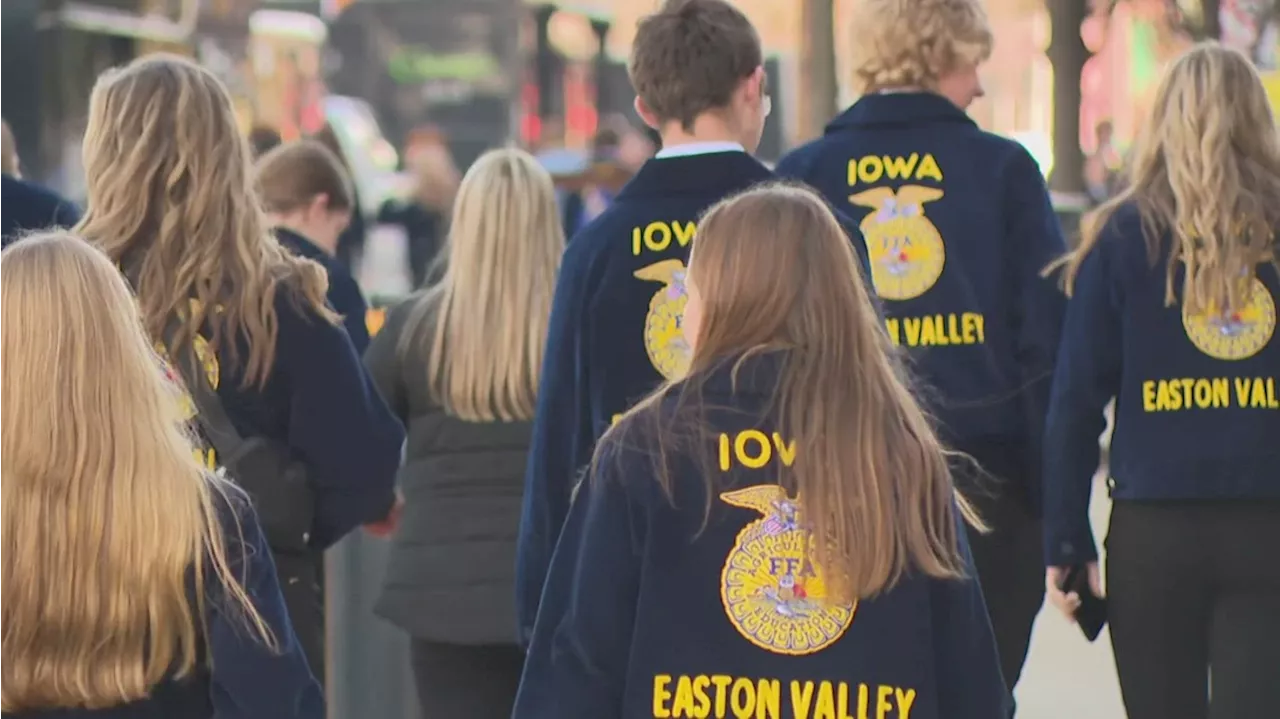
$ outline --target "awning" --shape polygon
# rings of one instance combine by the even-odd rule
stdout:
[[[125,37],[160,43],[183,43],[192,36],[196,28],[199,15],[199,0],[177,0],[180,4],[176,16],[157,13],[140,14],[113,7],[81,2],[66,2],[59,9],[42,14],[41,27],[59,26],[71,28],[87,32]]]

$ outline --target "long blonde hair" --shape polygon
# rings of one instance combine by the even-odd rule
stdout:
[[[1181,289],[1184,308],[1192,314],[1212,310],[1231,313],[1247,302],[1247,283],[1259,262],[1277,262],[1274,231],[1280,226],[1280,152],[1274,119],[1263,87],[1253,64],[1240,52],[1205,42],[1183,53],[1163,75],[1150,116],[1132,152],[1128,188],[1084,218],[1080,246],[1053,267],[1065,266],[1063,281],[1070,295],[1079,267],[1118,208],[1133,203],[1139,210],[1149,257],[1155,262],[1164,250],[1165,237],[1170,237],[1165,302],[1170,307],[1177,301],[1175,283],[1179,266],[1186,266]]]
[[[531,155],[518,149],[508,148],[485,152],[465,174],[455,204],[447,243],[446,268],[440,282],[416,297],[398,350],[407,357],[426,349],[429,385],[433,398],[451,414],[468,421],[521,421],[532,417],[557,273],[565,242],[550,176]]]
[[[969,510],[953,489],[947,454],[909,390],[898,355],[881,324],[859,272],[849,240],[826,203],[808,189],[773,184],[746,192],[718,203],[700,220],[688,273],[704,304],[687,378],[667,384],[630,411],[610,431],[624,434],[642,428],[646,436],[657,438],[657,475],[668,496],[674,496],[673,477],[667,463],[673,447],[683,443],[700,463],[709,498],[716,490],[704,392],[708,377],[732,359],[734,377],[745,359],[774,351],[782,358],[779,382],[770,409],[781,435],[796,440],[795,461],[778,480],[802,501],[806,527],[813,533],[812,557],[824,571],[833,602],[869,597],[890,589],[910,569],[939,579],[961,577],[964,567],[958,548],[956,505]],[[674,398],[675,413],[657,411],[667,397]]]
[[[105,255],[78,238],[64,233],[31,236],[5,250],[0,261],[2,410],[2,538],[3,710],[13,711],[82,706],[99,709],[141,699],[169,675],[188,676],[198,664],[206,597],[214,581],[226,598],[217,610],[241,616],[259,640],[273,647],[276,642],[231,569],[236,537],[227,538],[215,504],[234,501],[222,481],[205,474],[185,433],[175,386],[165,381],[160,361],[143,331],[130,289]]]
[[[239,132],[228,91],[212,73],[184,58],[158,53],[140,58],[123,69],[107,71],[98,79],[91,96],[83,152],[87,184],[87,210],[76,232],[102,248],[133,280],[146,327],[153,338],[165,337],[172,313],[183,317],[181,331],[169,339],[173,356],[183,356],[202,328],[211,328],[210,346],[238,365],[241,346],[249,352],[243,367],[243,385],[264,384],[274,363],[278,330],[275,296],[283,288],[293,302],[334,323],[338,319],[324,305],[328,279],[320,265],[291,255],[275,241],[256,196],[249,147]]]

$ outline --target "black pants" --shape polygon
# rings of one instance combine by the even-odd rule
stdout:
[[[1042,523],[1031,513],[1027,487],[1036,480],[1028,479],[1027,448],[1017,443],[983,442],[959,447],[980,465],[980,471],[969,461],[957,460],[953,467],[957,484],[992,531],[982,535],[970,528],[968,534],[976,567],[1000,656],[1002,673],[1009,691],[1013,691],[1019,680],[1029,647],[1034,622],[1044,602],[1044,575]]]
[[[414,638],[411,643],[411,664],[424,719],[510,719],[523,668],[524,654],[514,645],[474,646],[447,644]]]
[[[322,687],[326,686],[325,639],[325,614],[323,580],[323,556],[318,553],[301,554],[273,552],[281,592],[296,635],[312,672]]]
[[[1108,537],[1107,583],[1110,631],[1121,690],[1129,719],[1270,719],[1280,715],[1280,546],[1280,502],[1115,502]]]
[[[1022,502],[1007,492],[990,496],[977,492],[969,495],[984,520],[993,531],[984,535],[969,529],[970,543],[1000,656],[1002,673],[1011,693],[1019,680],[1028,651],[1034,622],[1044,602],[1044,579],[1043,546],[1041,522],[1029,513]]]

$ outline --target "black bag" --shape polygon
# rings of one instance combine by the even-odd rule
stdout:
[[[245,490],[252,500],[269,546],[274,552],[311,552],[309,542],[315,510],[315,496],[307,480],[306,466],[293,459],[287,447],[279,442],[260,437],[243,438],[228,418],[221,401],[208,379],[194,351],[188,351],[184,360],[174,360],[196,407],[197,420],[205,436],[216,452],[218,463],[238,486]]]

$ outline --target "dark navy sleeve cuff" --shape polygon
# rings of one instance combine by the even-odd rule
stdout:
[[[1045,550],[1046,556],[1046,566],[1059,567],[1068,567],[1097,561],[1099,555],[1094,541],[1091,535],[1082,535],[1071,538],[1047,538]]]

